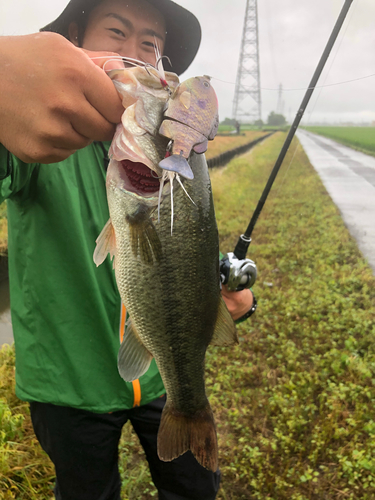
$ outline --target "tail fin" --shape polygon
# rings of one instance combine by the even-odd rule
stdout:
[[[213,414],[209,403],[206,408],[197,412],[191,416],[184,415],[176,410],[167,402],[163,411],[158,436],[158,454],[160,459],[164,461],[171,461],[190,449],[196,459],[202,466],[215,472],[218,467],[218,449],[215,424]]]

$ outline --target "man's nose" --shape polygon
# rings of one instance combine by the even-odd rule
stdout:
[[[138,49],[138,45],[135,40],[129,39],[124,44],[120,55],[123,57],[131,59],[135,59],[140,60]],[[125,63],[125,67],[131,67],[132,65]]]

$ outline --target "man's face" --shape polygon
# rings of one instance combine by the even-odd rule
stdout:
[[[115,52],[122,56],[130,57],[154,64],[156,60],[155,53],[155,41],[159,47],[161,53],[163,53],[166,27],[164,19],[157,9],[156,9],[145,0],[104,0],[94,9],[90,15],[83,39],[82,48],[94,51],[106,51]],[[78,44],[74,35],[74,24],[70,31],[72,43]]]

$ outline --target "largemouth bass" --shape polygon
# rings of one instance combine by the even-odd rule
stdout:
[[[165,184],[161,194],[156,186],[143,191],[140,183],[134,184],[123,161],[118,161],[114,152],[107,171],[107,191],[110,219],[98,239],[94,259],[98,266],[109,253],[114,256],[114,268],[119,291],[130,317],[119,352],[118,365],[121,376],[127,381],[135,380],[147,371],[153,356],[156,361],[167,392],[167,400],[162,416],[158,437],[158,453],[161,460],[169,461],[190,450],[203,467],[216,471],[218,464],[217,440],[213,414],[205,392],[204,369],[206,350],[209,344],[225,346],[238,343],[235,326],[220,293],[218,234],[208,171],[204,156],[193,154],[189,161],[195,178],[182,180],[174,189],[174,229],[172,235],[170,228],[171,197],[167,196],[172,187]],[[189,200],[184,188],[193,201]]]

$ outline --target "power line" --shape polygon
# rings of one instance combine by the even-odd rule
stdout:
[[[323,88],[333,86],[341,85],[374,77],[375,73],[368,75],[354,79],[348,80],[343,81],[330,84],[327,84],[319,86],[315,86],[314,88]],[[284,88],[283,86],[283,91],[304,91],[313,89],[311,87],[291,88]],[[234,82],[227,81],[214,77],[211,78],[221,82],[233,85],[237,84]],[[279,86],[278,88],[274,88],[260,87],[260,90],[275,91],[279,91]]]

